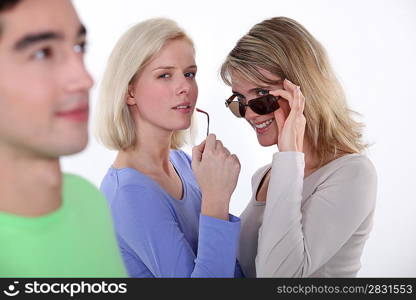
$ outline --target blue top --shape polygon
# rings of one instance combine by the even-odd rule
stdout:
[[[185,152],[178,150],[170,150],[170,160],[180,177],[183,187],[183,198],[178,200],[171,196],[157,183],[151,178],[132,168],[115,169],[111,166],[101,184],[101,190],[105,195],[110,205],[114,220],[118,241],[126,267],[131,277],[231,277],[242,275],[236,265],[236,256],[240,227],[240,219],[231,215],[229,221],[219,219],[207,216],[201,214],[201,193],[191,167],[191,159]]]

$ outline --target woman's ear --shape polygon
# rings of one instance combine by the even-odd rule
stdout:
[[[126,103],[129,105],[134,105],[136,104],[136,100],[133,94],[133,87],[134,86],[130,85],[128,87]]]

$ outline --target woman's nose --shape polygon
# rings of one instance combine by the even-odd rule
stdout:
[[[190,82],[187,81],[186,78],[183,78],[178,84],[177,90],[177,94],[186,94],[190,92],[191,86]]]
[[[246,106],[245,116],[244,116],[247,120],[251,120],[257,117],[259,115],[257,114],[248,106]]]

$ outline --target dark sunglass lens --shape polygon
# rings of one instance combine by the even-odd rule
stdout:
[[[256,113],[261,115],[270,113],[278,109],[279,107],[277,99],[272,95],[269,94],[255,99],[250,100],[249,103],[250,108]]]

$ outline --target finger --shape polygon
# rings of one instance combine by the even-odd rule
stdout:
[[[289,104],[289,107],[292,108],[293,104],[294,106],[293,102],[295,95],[295,93],[293,93],[290,91],[288,90],[279,89],[271,91],[269,93],[276,97],[280,96],[283,100],[287,100]]]
[[[293,99],[293,98],[292,94],[288,91],[281,89],[276,89],[278,90],[273,90],[269,91],[270,94],[276,97],[280,96],[280,97],[289,101],[289,100]]]
[[[237,155],[235,154],[233,154],[229,156],[230,158],[231,159],[235,161],[237,164],[239,169],[240,167],[241,169],[241,165]]]
[[[216,150],[222,150],[224,147],[221,141],[219,140],[217,140],[216,143]]]
[[[205,149],[209,151],[214,151],[216,147],[216,135],[214,134],[209,134],[206,139]]]
[[[205,144],[206,143],[205,140],[200,144],[198,145],[193,147],[192,150],[192,161],[201,161],[203,152],[204,152]]]
[[[297,86],[286,78],[283,83],[283,85],[284,89],[288,91],[293,95],[295,94]]]
[[[298,86],[297,89],[297,110],[298,116],[299,116],[303,115],[304,109],[305,99],[300,88],[300,86]]]
[[[305,107],[305,98],[301,90],[300,93],[300,108],[299,110],[301,114],[303,114]]]
[[[230,156],[231,154],[229,150],[225,147],[223,147],[223,149],[227,156]]]
[[[296,109],[298,113],[301,107],[301,95],[300,86],[296,86],[296,97],[295,95],[296,103]]]

